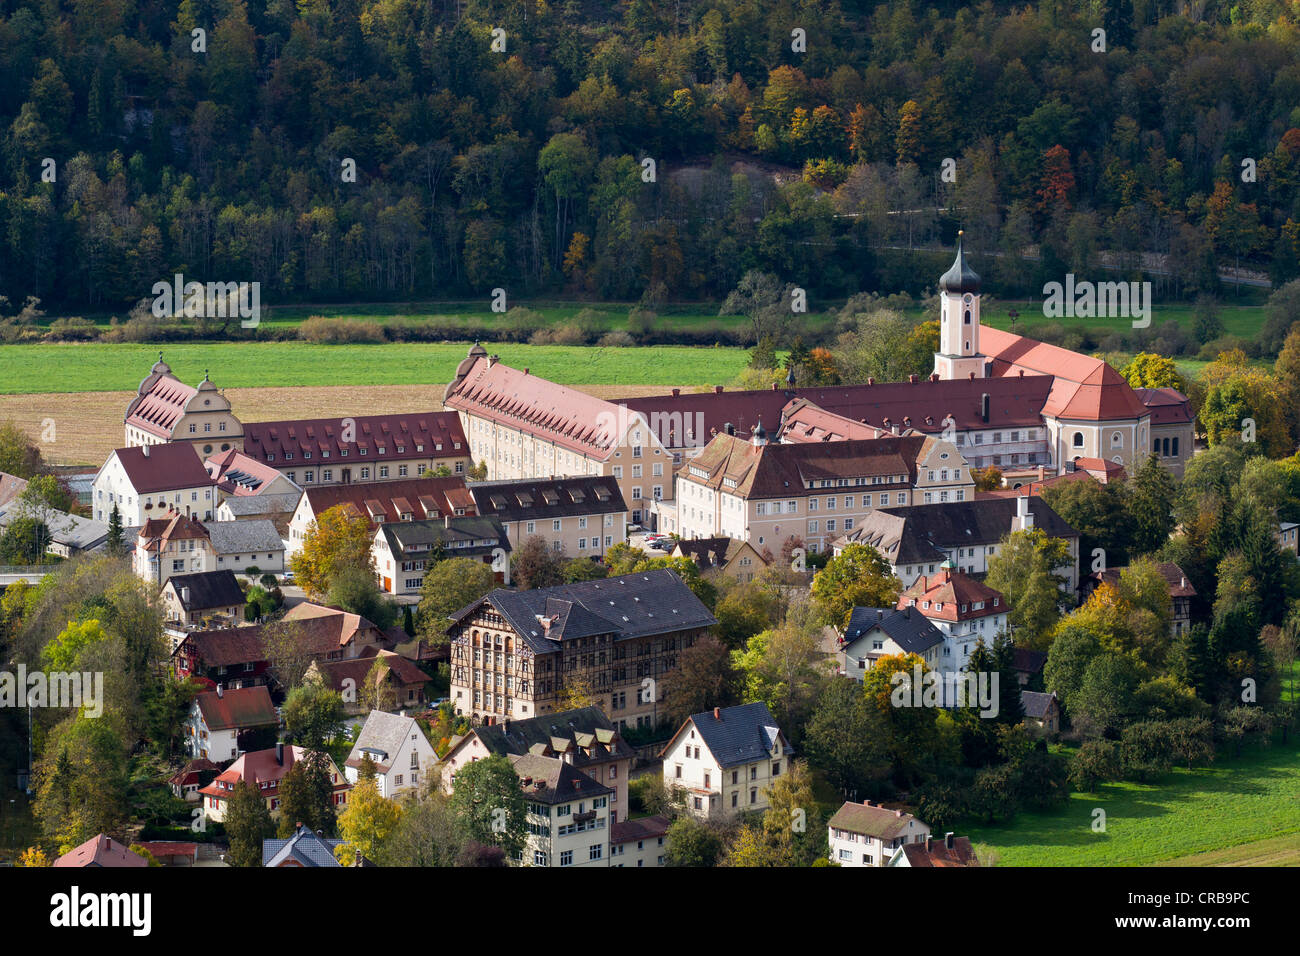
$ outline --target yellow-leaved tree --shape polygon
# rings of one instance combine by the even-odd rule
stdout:
[[[344,506],[336,506],[325,511],[313,521],[304,538],[301,550],[289,562],[296,581],[315,599],[327,594],[335,576],[345,568],[360,567],[373,572],[373,561],[371,551],[373,532],[367,518]]]

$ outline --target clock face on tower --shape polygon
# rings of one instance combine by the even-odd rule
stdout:
[[[964,303],[969,306],[973,300],[973,296],[968,292],[964,297]]]

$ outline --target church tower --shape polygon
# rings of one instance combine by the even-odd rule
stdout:
[[[980,278],[967,263],[962,247],[962,233],[959,231],[955,261],[939,281],[941,300],[941,326],[939,351],[935,354],[935,371],[942,380],[967,379],[973,372],[975,378],[986,378],[986,359],[980,352]]]

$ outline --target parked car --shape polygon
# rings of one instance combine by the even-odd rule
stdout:
[[[665,551],[671,551],[675,545],[674,539],[665,537],[649,542],[648,546],[653,549]]]

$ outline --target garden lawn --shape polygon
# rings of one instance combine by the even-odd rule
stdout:
[[[1102,785],[1098,794],[1073,794],[1067,805],[1047,813],[1021,813],[1008,825],[963,827],[959,831],[996,853],[999,866],[1095,866],[1152,865],[1300,832],[1300,742],[1294,735],[1288,744],[1253,750],[1234,760],[1222,759],[1210,767],[1175,771],[1150,784],[1124,783]],[[1092,831],[1095,808],[1105,810],[1105,832]]]
[[[315,345],[297,342],[207,343],[153,344],[100,343],[19,345],[0,346],[0,394],[135,390],[161,351],[178,379],[196,384],[208,369],[219,387],[443,384],[452,380],[457,366],[466,356],[470,343],[399,343],[364,345]],[[664,346],[616,348],[500,344],[488,346],[509,366],[525,368],[557,383],[577,385],[647,385],[702,386],[731,383],[746,365],[749,354],[743,349],[720,347]]]

